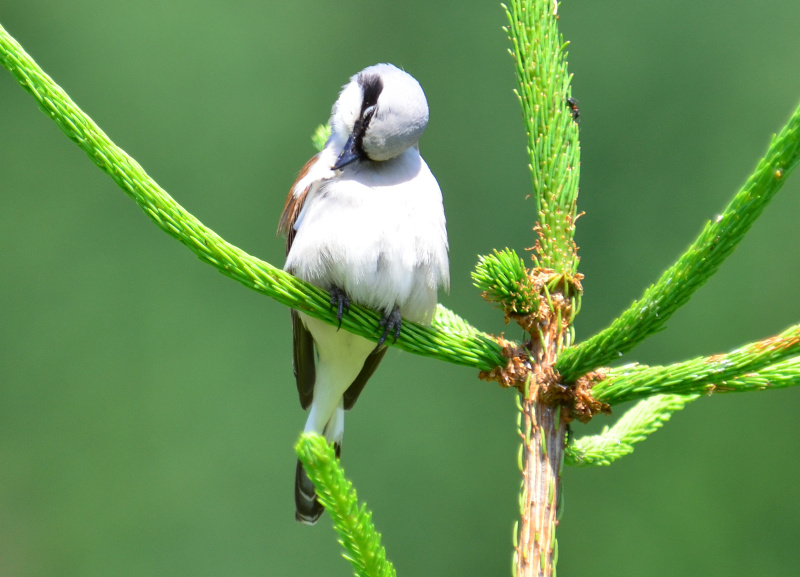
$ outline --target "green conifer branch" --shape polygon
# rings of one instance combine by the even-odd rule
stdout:
[[[729,380],[716,384],[713,392],[742,392],[758,390],[777,389],[800,385],[800,357],[793,357],[766,367],[756,372],[745,373]]]
[[[303,434],[297,444],[295,450],[309,477],[314,483],[319,500],[333,520],[334,527],[340,537],[339,541],[346,551],[344,557],[352,564],[355,574],[359,577],[394,577],[396,573],[392,563],[386,559],[385,550],[381,543],[381,535],[375,529],[371,519],[372,514],[363,503],[359,508],[356,491],[345,477],[332,446],[321,436],[313,434]]]
[[[580,466],[608,465],[633,451],[633,444],[640,442],[663,425],[673,413],[704,394],[727,392],[742,392],[800,386],[800,324],[774,337],[748,345],[725,355],[715,355],[666,366],[630,365],[609,370],[605,380],[596,384],[592,391],[596,399],[613,405],[656,393],[678,393],[674,394],[657,394],[641,401],[626,412],[612,428],[607,427],[598,435],[583,437],[568,446],[565,455],[565,464]]]
[[[440,304],[437,307],[434,318],[434,324],[443,331],[468,335],[480,335],[487,339],[491,338],[489,335],[480,331],[470,324],[464,319]]]
[[[664,328],[665,323],[676,310],[688,301],[692,294],[710,278],[735,248],[755,221],[782,186],[800,159],[800,107],[798,107],[780,133],[772,138],[767,152],[743,187],[735,196],[722,215],[708,222],[697,239],[680,259],[661,276],[657,283],[648,288],[641,299],[635,302],[606,329],[588,340],[563,352],[555,365],[566,381],[572,381],[592,370],[609,363],[641,342],[648,336]]]
[[[573,239],[580,168],[580,153],[578,128],[566,99],[571,97],[571,77],[567,69],[567,45],[558,31],[556,18],[557,2],[525,0],[514,0],[509,8],[503,4],[509,25],[504,28],[512,45],[510,52],[516,64],[518,85],[515,91],[520,101],[527,137],[527,146],[540,234],[537,248],[538,262],[535,264],[573,277],[577,271],[578,259]]]
[[[701,357],[666,366],[649,366],[634,364],[612,369],[606,373],[606,378],[596,383],[592,389],[594,399],[613,405],[657,394],[689,394],[723,392],[737,392],[794,386],[800,383],[792,368],[800,357],[800,325],[796,325],[776,336],[750,344],[726,354]],[[784,367],[788,373],[784,376],[778,376],[776,367]]]
[[[321,151],[324,147],[331,134],[332,130],[328,124],[318,126],[311,138],[312,144],[317,151]]]
[[[203,261],[215,267],[223,274],[286,305],[332,324],[337,324],[327,292],[302,281],[228,243],[175,202],[144,170],[137,162],[111,141],[108,137],[35,62],[0,25],[0,62],[37,101],[41,109],[52,118],[65,134],[72,140],[135,201],[160,228],[184,244]],[[456,332],[436,326],[429,328],[404,320],[403,330],[395,345],[406,351],[484,370],[506,365],[507,360],[502,357],[500,345],[475,329]],[[376,342],[380,336],[378,313],[354,304],[342,321],[342,328]]]
[[[496,303],[501,310],[508,314],[528,315],[536,312],[539,307],[539,290],[530,277],[523,261],[513,249],[507,248],[501,251],[495,250],[491,255],[481,256],[475,270],[471,275],[475,286],[482,291],[482,296],[491,302]]]
[[[565,451],[565,464],[575,466],[598,466],[609,465],[620,458],[633,452],[634,444],[642,441],[668,421],[674,412],[682,409],[701,395],[656,395],[640,402],[629,410],[611,427],[605,427],[600,434],[583,437],[568,445]]]

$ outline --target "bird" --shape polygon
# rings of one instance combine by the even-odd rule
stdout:
[[[448,241],[442,195],[438,182],[419,153],[418,141],[428,125],[429,109],[425,95],[417,79],[393,65],[383,63],[367,67],[350,78],[333,106],[329,123],[332,132],[323,149],[305,164],[288,194],[279,222],[278,233],[287,237],[284,271],[330,292],[331,308],[337,311],[338,327],[292,309],[293,367],[301,408],[310,409],[304,430],[322,435],[334,446],[337,459],[341,454],[345,411],[351,409],[387,351],[387,339],[399,337],[403,319],[430,326],[437,304],[439,287],[449,292]],[[296,520],[313,526],[324,512],[312,483],[298,460],[295,476]],[[377,344],[341,329],[341,321],[353,302],[383,313],[376,334],[382,334]]]

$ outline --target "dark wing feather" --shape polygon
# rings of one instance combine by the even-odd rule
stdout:
[[[373,351],[366,359],[361,371],[353,382],[343,395],[343,404],[345,410],[350,410],[354,405],[370,377],[372,376],[383,358],[388,348],[384,346]]]
[[[316,373],[314,345],[312,335],[303,324],[298,313],[292,309],[291,315],[293,334],[293,366],[300,402],[303,409],[307,409],[312,404]],[[278,234],[285,234],[287,238],[286,253],[290,251],[296,233],[294,225],[301,211],[308,192],[308,187],[299,194],[294,194],[297,183],[304,178],[317,159],[316,155],[308,161],[299,174],[287,197],[278,227]]]
[[[316,372],[315,367],[315,357],[313,337],[303,324],[298,313],[292,309],[291,314],[293,333],[293,366],[301,407],[306,410],[312,403]]]

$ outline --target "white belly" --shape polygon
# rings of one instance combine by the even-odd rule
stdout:
[[[447,244],[443,209],[438,185],[424,163],[418,157],[417,171],[412,178],[395,179],[387,184],[384,173],[347,172],[324,183],[308,198],[296,225],[296,234],[285,268],[300,278],[326,289],[335,286],[345,291],[356,303],[387,312],[399,305],[402,316],[417,322],[429,323],[437,301],[437,287],[448,283]]]

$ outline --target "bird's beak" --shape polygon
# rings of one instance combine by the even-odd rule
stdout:
[[[341,153],[332,168],[335,170],[341,170],[342,168],[360,158],[362,154],[358,149],[354,135],[351,134],[348,139]]]

